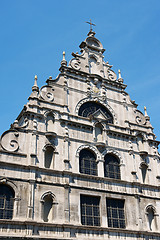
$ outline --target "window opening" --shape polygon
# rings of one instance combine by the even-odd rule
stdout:
[[[87,196],[81,195],[81,221],[82,225],[99,226],[100,226],[100,215],[99,206],[100,198],[98,197]]]
[[[15,194],[12,188],[6,185],[4,185],[0,184],[0,219],[12,219],[13,215],[14,199]]]
[[[43,219],[46,223],[47,222],[51,220],[52,220],[52,213],[53,215],[52,210],[53,201],[52,196],[48,195],[44,198],[44,209],[43,214],[44,212]]]
[[[104,176],[109,178],[120,179],[120,171],[119,160],[114,156],[110,154],[106,154],[104,160],[105,158],[104,167]]]
[[[47,147],[45,151],[45,163],[44,164],[45,168],[51,168],[52,164],[53,166],[53,161],[54,151],[52,147]]]
[[[155,216],[156,216],[154,207],[151,205],[149,205],[148,207],[147,205],[146,212],[148,219],[149,230],[152,231],[156,231],[156,227]]]
[[[102,105],[98,103],[94,102],[87,102],[81,105],[83,106],[80,107],[78,115],[80,116],[89,118],[90,116],[91,115],[95,113],[96,111],[100,109],[103,113],[108,119],[107,120],[108,123],[113,123],[113,118],[110,112]]]
[[[148,166],[145,162],[142,162],[140,166],[140,168],[141,170],[143,183],[145,183],[146,177]]]
[[[97,167],[96,156],[90,151],[86,149],[82,149],[84,150],[81,150],[79,160],[79,164],[80,172],[86,174],[93,175],[97,175]]]
[[[125,228],[125,224],[124,207],[124,200],[112,199],[108,199],[106,200],[107,208],[107,215],[108,223],[108,227],[119,228]]]

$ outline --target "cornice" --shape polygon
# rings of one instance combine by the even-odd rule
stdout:
[[[76,229],[77,231],[80,230],[97,231],[97,235],[99,231],[102,232],[107,233],[111,232],[116,233],[121,233],[127,235],[135,235],[138,237],[140,237],[147,236],[152,238],[152,236],[156,237],[160,237],[160,233],[158,232],[145,231],[141,230],[142,231],[123,228],[114,228],[98,226],[90,226],[78,224],[66,223],[50,223],[41,221],[37,221],[31,220],[33,221],[28,220],[24,221],[18,220],[12,220],[4,219],[6,220],[0,219],[0,224],[9,225],[22,225],[27,227],[28,226],[35,226],[44,227],[44,226],[48,227],[52,227],[66,229]],[[37,235],[32,235],[26,236],[26,234],[25,234],[25,238],[34,239],[36,238],[41,239],[48,239],[48,235],[47,237],[45,237]],[[58,237],[58,239],[66,239],[65,237]],[[52,239],[57,239],[54,234],[54,238],[52,235]],[[16,234],[11,238],[17,238]],[[74,239],[76,238],[68,237],[67,239]],[[19,238],[23,238],[24,236],[18,236]],[[0,237],[2,236],[4,235],[0,235]]]
[[[32,174],[33,172],[46,173],[50,175],[57,175],[60,177],[62,176],[67,178],[71,177],[74,178],[78,178],[87,181],[91,180],[91,181],[95,180],[96,182],[100,182],[105,184],[105,182],[112,185],[114,182],[114,185],[120,186],[124,187],[129,186],[133,188],[139,188],[143,190],[147,189],[151,191],[155,191],[155,189],[160,190],[160,186],[158,186],[147,184],[143,184],[139,182],[130,182],[125,180],[117,179],[113,179],[105,177],[101,177],[97,176],[78,173],[74,173],[70,171],[64,170],[63,171],[51,169],[42,168],[35,165],[28,165],[28,166],[16,163],[11,163],[0,161],[1,165],[1,166],[5,166],[10,167],[17,169],[21,169],[28,170],[28,174],[31,170]],[[132,196],[137,196],[144,198],[156,199],[160,200],[160,196],[159,198],[155,196],[143,195],[143,193],[126,193],[125,189],[124,192],[119,192],[119,190],[115,191],[116,190],[109,190],[101,188],[91,187],[85,187],[78,185],[70,183],[68,183],[68,186],[72,188],[83,189],[88,191],[103,192],[115,194],[127,195]],[[63,187],[67,184],[65,183],[51,182],[43,181],[36,179],[25,179],[13,178],[11,177],[7,179],[9,179],[13,181],[28,182],[30,182],[30,180],[34,180],[36,183],[40,184],[53,185],[61,187]]]
[[[117,86],[119,88],[124,89],[128,86],[124,84],[117,81],[112,81],[108,79],[106,79],[100,76],[101,75],[92,74],[79,70],[71,68],[72,67],[65,66],[61,66],[59,70],[61,72],[60,75],[64,76],[64,75],[69,77],[76,78],[81,81],[86,81],[81,79],[82,78],[79,78],[75,77],[79,75],[81,76],[85,76],[87,78],[92,78],[96,77],[105,83],[108,83],[106,84]],[[76,76],[72,75],[73,72]],[[70,74],[67,73],[72,73]]]

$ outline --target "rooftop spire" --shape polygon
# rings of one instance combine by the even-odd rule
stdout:
[[[66,67],[67,63],[67,62],[65,58],[65,51],[63,51],[63,58],[61,62],[61,65],[65,65]]]
[[[37,85],[37,75],[35,75],[34,82],[34,84],[32,88],[32,91],[38,92],[39,91],[39,87]]]
[[[119,68],[118,73],[119,77],[118,78],[118,82],[123,83],[123,78],[121,76],[121,70]]]
[[[148,118],[147,110],[146,106],[144,106],[145,116],[147,116]]]

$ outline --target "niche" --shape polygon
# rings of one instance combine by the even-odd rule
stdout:
[[[45,150],[44,165],[45,168],[53,168],[54,160],[54,148],[51,146],[47,146]]]
[[[96,124],[95,129],[95,141],[98,142],[103,142],[103,129],[101,124]]]
[[[152,231],[156,231],[156,219],[155,218],[156,214],[154,213],[156,213],[155,208],[151,205],[150,205],[146,207],[146,211],[148,222],[149,230]]]
[[[143,140],[142,136],[140,135],[138,135],[137,138],[138,149],[140,152],[144,151]]]
[[[97,61],[95,57],[93,56],[89,58],[91,59],[89,61],[90,73],[92,74],[97,73],[98,69],[97,68]]]
[[[53,207],[52,209],[53,204],[53,200],[51,195],[47,195],[44,199],[43,206],[43,218],[44,222],[49,222],[53,220]]]
[[[46,131],[50,132],[54,132],[54,116],[52,112],[51,112],[47,114],[46,125]]]
[[[140,165],[141,172],[142,176],[142,180],[144,184],[146,180],[146,178],[148,166],[145,162],[142,162]]]

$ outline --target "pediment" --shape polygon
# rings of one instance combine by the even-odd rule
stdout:
[[[98,119],[107,120],[108,119],[102,111],[103,110],[99,109],[92,114],[91,115],[92,118]]]

